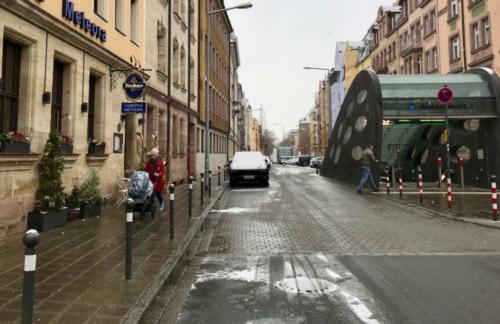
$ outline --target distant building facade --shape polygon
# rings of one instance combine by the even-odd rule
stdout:
[[[299,121],[299,125],[298,152],[301,155],[311,155],[311,151],[310,146],[311,142],[310,139],[310,125],[309,118],[307,117]]]

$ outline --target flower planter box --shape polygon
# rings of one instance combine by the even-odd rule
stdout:
[[[68,216],[68,221],[73,221],[79,219],[80,219],[80,208],[75,208],[77,209],[69,209]]]
[[[30,152],[30,143],[22,142],[8,142],[2,141],[0,144],[0,153],[4,153],[23,154],[29,154]]]
[[[73,154],[73,145],[71,144],[62,144],[61,147],[61,154],[65,155],[69,155]]]
[[[86,218],[100,216],[101,212],[101,205],[102,204],[99,203],[95,204],[82,204],[80,210],[80,218],[84,219]]]
[[[104,155],[105,153],[105,146],[103,145],[98,146],[94,145],[89,145],[88,152],[89,155]]]
[[[68,208],[60,210],[53,210],[46,212],[33,212],[28,214],[28,229],[35,229],[40,232],[42,232],[62,226],[63,226],[67,223],[68,215]]]

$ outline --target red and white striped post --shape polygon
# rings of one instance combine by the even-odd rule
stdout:
[[[447,184],[447,200],[448,210],[451,211],[452,205],[452,184],[451,177],[448,171]]]
[[[418,185],[419,197],[420,203],[423,203],[424,196],[423,187],[423,182],[422,169],[419,165],[418,170]]]
[[[399,186],[399,191],[400,199],[403,199],[403,181],[402,170],[400,167],[399,172],[399,180],[398,178]]]
[[[386,186],[387,194],[390,195],[390,183],[389,168],[387,168],[385,169],[386,181]]]
[[[491,182],[492,202],[492,215],[493,221],[497,221],[498,219],[498,214],[497,195],[496,181],[496,177],[497,176],[493,175],[491,177]]]
[[[441,188],[442,180],[442,169],[443,161],[441,157],[439,157],[437,158],[438,174],[438,188]]]

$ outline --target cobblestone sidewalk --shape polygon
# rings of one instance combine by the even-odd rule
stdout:
[[[178,255],[187,234],[192,232],[195,225],[201,223],[199,218],[203,211],[200,207],[199,187],[195,184],[193,202],[193,218],[188,219],[187,202],[187,186],[179,186],[176,195],[175,240],[169,240],[168,207],[162,217],[151,218],[147,217],[141,221],[137,218],[133,226],[133,279],[124,281],[124,263],[125,213],[124,209],[104,207],[102,217],[69,223],[65,227],[42,233],[38,249],[35,296],[34,321],[40,323],[120,323],[134,305],[144,303],[143,296],[158,277],[160,269],[168,263],[172,263],[173,256]],[[24,249],[22,242],[22,234],[0,242],[0,323],[15,323],[20,321],[21,308]],[[222,192],[222,187],[213,190],[212,203]],[[211,203],[205,195],[204,209]]]

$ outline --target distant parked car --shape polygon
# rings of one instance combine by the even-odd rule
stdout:
[[[311,158],[312,158],[311,156],[303,155],[299,156],[298,155],[297,162],[296,166],[297,165],[303,167],[309,166]]]
[[[283,165],[289,165],[291,160],[294,158],[291,156],[281,156],[283,157],[279,157],[279,163]]]
[[[260,152],[237,152],[234,157],[230,165],[229,175],[230,179],[230,186],[232,187],[242,183],[259,183],[266,186],[269,186],[269,166],[264,155]]]
[[[323,163],[324,157],[313,157],[310,162],[310,167],[313,168],[321,168]]]
[[[287,165],[297,165],[298,163],[298,157],[292,157],[289,161]]]

